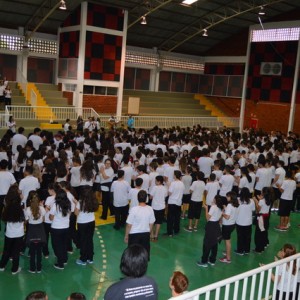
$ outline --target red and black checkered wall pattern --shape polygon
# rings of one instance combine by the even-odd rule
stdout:
[[[238,63],[205,63],[204,74],[221,75],[244,75],[245,65],[246,64]]]
[[[124,76],[124,89],[135,90],[149,90],[150,86],[150,70],[148,69],[142,69],[126,67],[125,69]]]
[[[0,77],[2,80],[4,76],[5,77],[10,81],[16,81],[17,60],[17,55],[0,54]]]
[[[60,58],[78,58],[79,56],[79,44],[80,32],[78,31],[74,31],[72,32],[68,32],[60,33],[59,55]]]
[[[54,83],[54,68],[55,60],[53,59],[31,57],[30,57],[28,59],[27,75],[27,79],[29,82],[42,83],[47,83],[51,84]]]
[[[63,22],[62,27],[66,27],[80,25],[81,21],[81,5],[80,5],[66,18],[67,19]]]
[[[123,40],[121,36],[116,36],[102,33],[87,31],[86,36],[85,61],[84,75],[84,79],[86,79],[116,81],[120,80],[121,65],[122,45]]]
[[[88,3],[87,25],[103,28],[117,30],[119,31],[123,31],[124,21],[124,15],[123,10],[115,8],[110,7],[106,7],[99,5]]]
[[[289,103],[291,100],[295,69],[298,43],[297,41],[285,41],[281,42],[266,42],[252,43],[251,48],[249,62],[249,69],[247,85],[247,98],[256,101],[261,101],[284,102]],[[261,62],[278,62],[282,63],[282,71],[281,76],[264,75],[260,75]],[[298,97],[297,102],[300,103],[300,98]],[[298,92],[299,90],[299,83],[298,85]]]

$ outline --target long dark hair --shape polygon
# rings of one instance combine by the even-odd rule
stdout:
[[[232,205],[232,206],[237,208],[239,205],[239,204],[238,200],[237,195],[234,191],[231,191],[227,193],[226,196],[229,197],[230,197],[230,202]]]
[[[80,210],[87,213],[94,212],[98,210],[99,205],[96,198],[95,194],[92,189],[92,187],[86,186],[82,188],[80,195],[80,200],[79,198],[80,206]]]
[[[273,203],[274,199],[274,193],[272,188],[268,187],[264,187],[262,190],[262,194],[265,200],[266,205],[270,206]]]
[[[56,202],[56,208],[61,212],[64,217],[66,216],[70,213],[71,209],[71,205],[70,201],[67,196],[67,193],[63,190],[61,189],[56,192],[55,200]]]
[[[85,160],[80,169],[80,172],[81,178],[87,180],[85,181],[90,181],[92,180],[94,176],[94,171],[93,173],[94,168],[94,164],[92,160],[90,159],[86,160],[86,162]]]
[[[241,173],[245,175],[249,183],[253,182],[252,181],[252,179],[250,175],[249,174],[248,168],[246,167],[242,167],[241,169]]]
[[[9,189],[5,198],[5,204],[2,215],[2,220],[5,222],[11,222],[13,223],[22,222],[26,219],[25,218],[23,210],[21,206],[21,199],[19,190],[17,184],[13,184]]]
[[[250,202],[250,192],[248,188],[246,187],[245,187],[241,189],[240,196],[240,201],[243,203],[249,204]]]

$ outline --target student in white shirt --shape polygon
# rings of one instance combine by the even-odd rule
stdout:
[[[209,263],[212,267],[215,265],[218,248],[218,243],[221,238],[220,218],[222,217],[223,203],[221,197],[217,195],[214,202],[209,211],[207,206],[203,205],[205,210],[206,218],[207,222],[205,228],[205,235],[203,241],[203,251],[201,261],[197,261],[197,266],[207,268]]]
[[[163,176],[159,175],[155,178],[156,185],[150,190],[151,205],[154,211],[155,219],[155,221],[151,235],[152,240],[155,242],[158,240],[159,231],[164,218],[165,208],[165,200],[168,194],[167,189],[163,184],[164,180]]]
[[[28,223],[26,235],[26,243],[29,247],[30,261],[30,267],[28,271],[31,273],[40,273],[42,268],[42,251],[43,245],[46,241],[46,237],[43,223],[46,212],[44,208],[41,204],[41,202],[36,192],[31,199],[29,205],[25,211],[25,217]]]
[[[148,260],[150,260],[150,233],[152,232],[152,228],[155,221],[154,211],[152,207],[146,204],[148,194],[145,190],[141,190],[138,194],[139,205],[131,209],[127,218],[126,223],[127,223],[125,235],[124,240],[129,246],[136,244],[143,246],[147,250],[148,254]]]
[[[33,147],[36,149],[34,150],[39,150],[40,145],[42,145],[43,141],[41,137],[40,136],[41,129],[40,128],[36,128],[35,127],[34,132],[31,136],[30,134],[29,140],[32,141]]]
[[[222,213],[223,218],[222,219],[222,238],[224,239],[225,243],[226,251],[226,255],[218,260],[221,262],[224,263],[231,263],[231,235],[234,230],[236,226],[235,226],[237,214],[237,209],[239,206],[239,202],[237,198],[237,194],[235,192],[231,191],[226,194],[228,204],[227,205]]]
[[[71,160],[73,161],[73,165],[69,172],[71,176],[70,185],[71,183],[72,188],[74,188],[78,196],[80,193],[80,185],[81,177],[80,172],[81,166],[81,162],[80,158],[76,157],[75,157]]]
[[[266,162],[265,159],[262,158],[258,160],[258,166],[259,166],[256,172],[256,182],[254,195],[256,196],[260,195],[263,188],[264,187],[268,187],[269,179],[269,173],[266,167],[265,166]]]
[[[278,214],[280,217],[280,224],[274,228],[280,231],[287,231],[288,229],[288,225],[290,218],[290,213],[292,209],[293,201],[293,194],[296,189],[296,183],[292,176],[292,175],[291,171],[287,171],[286,174],[286,178],[283,182],[282,185],[278,184],[277,185],[281,192],[281,196],[279,204],[279,209]]]
[[[191,196],[190,189],[192,182],[192,175],[191,177],[192,168],[189,166],[184,166],[185,170],[181,170],[183,171],[182,181],[185,187],[182,200],[182,204],[181,219],[185,219],[187,216],[186,212],[188,211],[189,204],[191,200]]]
[[[49,252],[48,243],[51,230],[51,225],[52,221],[49,218],[49,212],[55,203],[56,192],[59,188],[57,184],[50,183],[48,186],[48,190],[49,196],[45,201],[44,206],[46,210],[46,213],[44,219],[44,227],[46,236],[46,240],[44,245],[43,248],[43,254],[46,259],[50,258],[49,257]]]
[[[91,187],[85,186],[82,191],[79,201],[76,201],[75,215],[77,215],[78,238],[80,251],[80,257],[76,260],[76,264],[80,265],[93,264],[94,247],[93,242],[93,238],[95,227],[95,216],[94,212],[98,210],[98,203],[94,193]]]
[[[275,300],[284,299],[299,299],[293,297],[294,293],[295,281],[297,280],[296,276],[297,268],[297,264],[295,260],[292,269],[291,268],[290,263],[284,264],[278,267],[277,280],[277,285],[276,296]],[[279,259],[283,259],[294,255],[297,253],[294,245],[288,244],[284,244],[281,250],[276,254],[275,261]],[[276,278],[274,273],[272,273],[271,276],[272,281],[275,282]]]
[[[253,199],[255,202],[256,209],[257,213],[257,218],[255,234],[254,240],[256,246],[254,250],[257,253],[262,253],[269,244],[268,234],[270,214],[270,209],[272,204],[274,200],[274,195],[273,191],[271,187],[264,187],[262,191],[262,194],[258,196],[257,200],[255,196]]]
[[[143,180],[142,178],[138,177],[135,181],[135,188],[131,188],[129,191],[128,196],[129,201],[130,199],[130,206],[129,210],[130,210],[134,207],[139,205],[138,198],[137,196],[140,190],[142,190]]]
[[[26,166],[25,168],[24,175],[25,177],[21,180],[19,184],[19,188],[21,191],[23,195],[22,203],[26,206],[26,201],[30,191],[35,191],[39,189],[40,188],[40,184],[37,178],[33,176],[33,167],[31,166]]]
[[[184,228],[184,230],[190,232],[199,230],[198,229],[198,224],[201,214],[203,199],[204,192],[205,190],[204,173],[199,171],[196,175],[197,180],[193,182],[190,188],[191,198],[191,199],[189,206],[188,215],[189,222],[188,227]]]
[[[10,258],[12,258],[12,266],[11,271],[13,275],[18,273],[22,270],[19,266],[19,261],[20,251],[23,244],[24,228],[24,224],[25,218],[23,210],[21,206],[21,196],[17,185],[12,185],[9,189],[5,198],[5,202],[6,204],[2,214],[2,219],[6,224],[6,229],[4,243],[4,247],[2,251],[2,256],[0,262],[0,271],[4,271],[7,264]]]
[[[16,181],[12,173],[7,170],[8,165],[8,161],[6,160],[1,160],[0,163],[0,217],[3,209],[5,197],[9,189]],[[0,223],[0,231],[1,229],[1,221]]]
[[[52,222],[51,225],[51,232],[52,246],[58,262],[53,265],[55,269],[64,270],[64,264],[67,263],[68,257],[67,250],[67,246],[69,230],[69,222],[71,210],[71,204],[67,196],[67,193],[61,189],[56,192],[55,203],[51,208],[49,214],[49,218]]]
[[[170,237],[179,233],[180,229],[180,216],[181,212],[182,198],[184,190],[184,185],[182,181],[181,180],[181,173],[179,170],[175,170],[174,173],[174,179],[171,183],[169,187],[168,211],[167,216],[167,235]]]
[[[232,191],[234,180],[235,180],[233,175],[231,174],[231,170],[230,166],[225,166],[224,173],[224,175],[220,178],[219,182],[220,186],[220,193],[219,193],[222,198],[223,202],[223,204],[227,205],[227,200],[226,196],[228,192]]]
[[[216,179],[216,174],[212,173],[210,176],[208,181],[205,186],[205,193],[204,193],[206,197],[206,205],[207,205],[209,209],[212,204],[215,197],[218,193],[220,189],[220,187],[219,183]]]
[[[118,231],[122,226],[125,226],[129,208],[128,199],[128,193],[130,189],[130,186],[127,181],[124,180],[124,172],[123,170],[119,170],[117,174],[118,178],[117,180],[113,182],[111,187],[111,191],[113,194],[113,201],[115,216],[115,224],[113,228]]]
[[[241,171],[241,178],[239,180],[239,185],[238,183],[239,190],[240,190],[245,187],[249,189],[249,190],[251,194],[251,188],[252,178],[249,173],[247,167],[242,167],[240,171]]]
[[[108,208],[110,211],[110,216],[114,215],[114,211],[113,204],[110,197],[110,191],[114,176],[114,171],[112,167],[111,166],[111,160],[106,158],[104,166],[101,167],[99,171],[100,179],[100,184],[102,195],[102,206],[103,206],[101,218],[99,219],[106,220],[107,218]]]
[[[211,173],[212,172],[212,168],[214,164],[213,158],[209,157],[209,152],[207,149],[203,149],[202,154],[203,152],[203,156],[198,159],[197,163],[199,167],[200,171],[204,173],[205,179],[207,179]]]
[[[250,197],[250,193],[249,189],[245,187],[241,189],[239,201],[239,205],[237,213],[236,223],[237,237],[237,248],[235,251],[236,254],[241,255],[250,254],[250,249],[252,229],[252,214],[255,209],[255,205],[254,201]]]

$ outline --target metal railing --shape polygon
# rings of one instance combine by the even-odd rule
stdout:
[[[295,255],[252,270],[229,278],[209,285],[170,299],[183,300],[201,300],[203,299],[208,300],[212,299],[217,300],[225,299],[236,300],[249,300],[276,299],[276,295],[279,284],[278,278],[279,268],[282,268],[282,272],[280,281],[285,284],[285,290],[287,293],[292,293],[292,300],[296,300],[296,292],[297,280],[299,272],[300,262],[300,254]],[[284,299],[282,290],[281,289],[278,300],[282,300]],[[293,265],[296,264],[296,274],[292,275]],[[275,276],[275,281],[272,283],[272,272]],[[288,295],[286,299],[290,299]]]
[[[20,120],[32,120],[49,121],[63,123],[67,118],[74,122],[80,114],[85,121],[89,117],[100,118],[100,125],[103,127],[107,127],[108,120],[110,115],[99,114],[92,108],[64,107],[51,107],[51,109],[47,106],[16,106],[12,105],[10,106],[6,106],[6,113],[14,116],[15,119]],[[149,129],[155,126],[162,128],[170,128],[175,126],[186,127],[192,127],[196,125],[199,125],[203,127],[218,129],[224,126],[235,128],[239,126],[239,118],[219,117],[181,117],[159,116],[134,116],[134,128],[142,128]],[[120,121],[117,126],[118,127],[122,126],[126,127],[128,118],[127,116],[123,116],[117,120]]]
[[[84,120],[91,116],[94,117],[100,117],[98,113],[92,108],[63,107],[51,107],[51,111],[48,106],[16,106],[12,105],[10,106],[6,106],[6,113],[13,115],[15,119],[22,120],[34,120],[36,119],[50,121],[48,120],[59,121],[64,121],[68,118],[71,120],[76,120],[80,114]],[[54,115],[57,119],[52,119]],[[37,115],[39,116],[37,119]]]
[[[159,116],[134,116],[134,128],[144,128],[148,129],[157,126],[161,128],[170,128],[175,126],[184,127],[192,127],[196,125],[200,125],[203,127],[212,128],[216,129],[225,126],[235,128],[239,127],[239,118],[215,117],[181,117]],[[125,125],[127,124],[128,116],[122,116],[120,121]]]

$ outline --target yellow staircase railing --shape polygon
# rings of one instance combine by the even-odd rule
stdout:
[[[52,110],[52,109],[47,103],[40,93],[38,89],[34,83],[27,83],[27,87],[26,91],[24,91],[24,87],[19,83],[18,82],[18,86],[21,91],[25,94],[26,102],[32,106],[37,119],[42,120],[52,120],[56,119],[56,117]]]
[[[215,105],[205,96],[201,94],[197,94],[193,97],[197,100],[199,100],[200,104],[205,106],[205,110],[206,109],[211,111],[211,115],[218,118],[218,119],[221,118],[228,117]],[[225,123],[224,124],[224,126],[231,127],[233,127],[233,122],[229,121],[231,120],[226,120],[221,122]]]

